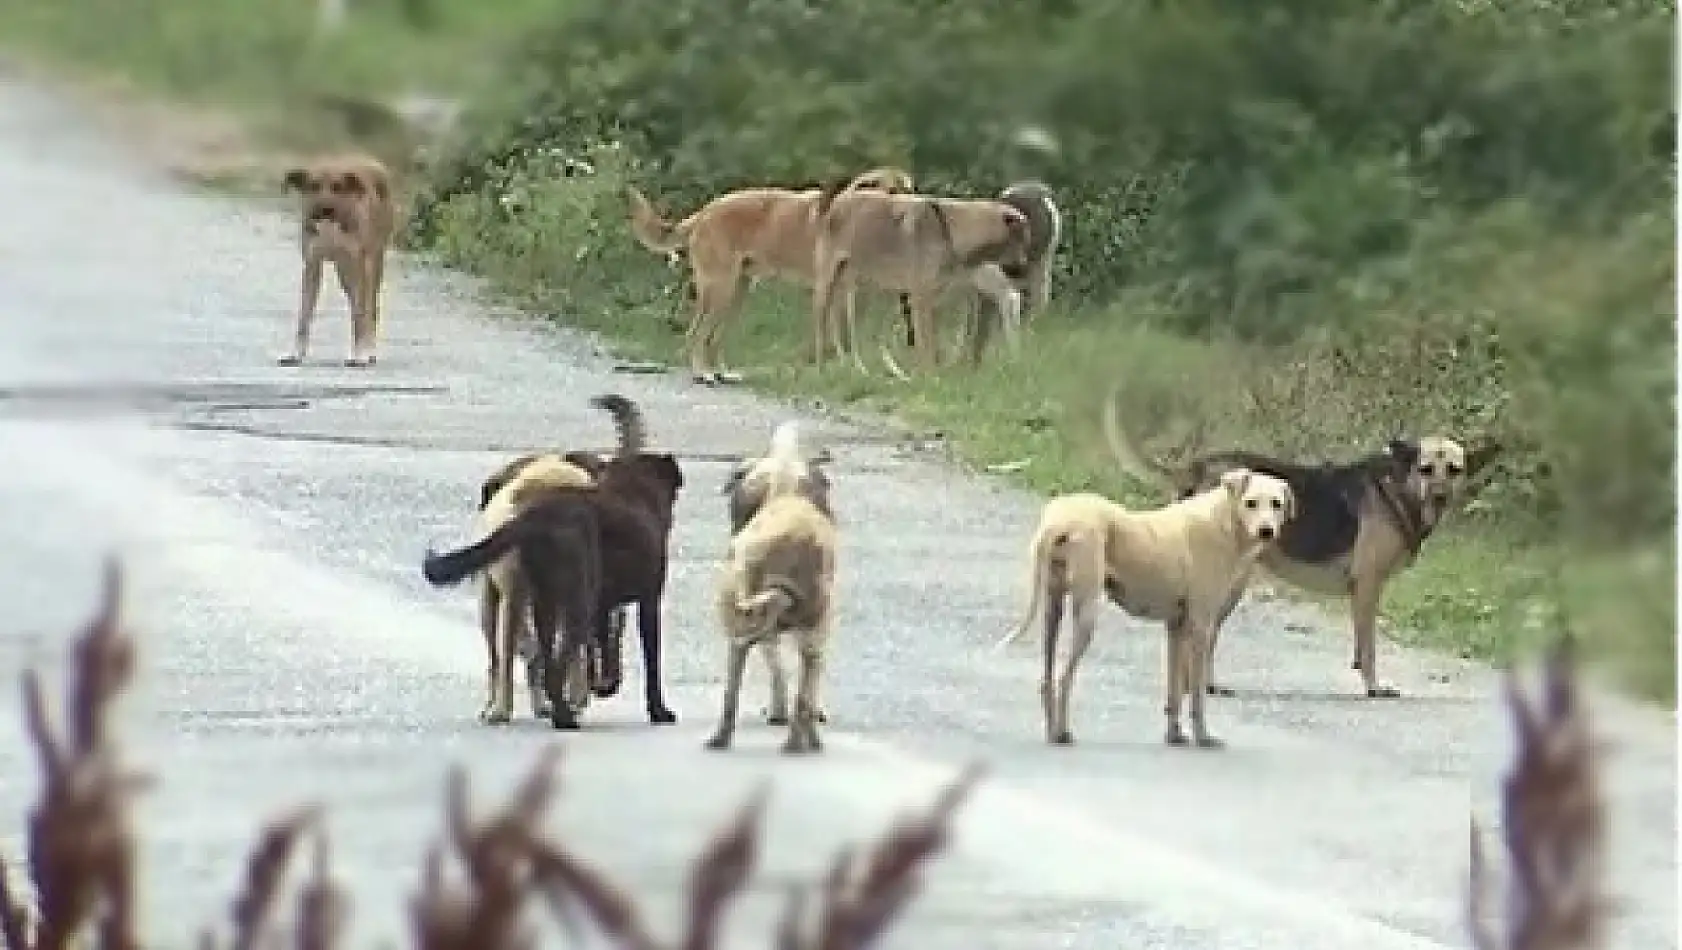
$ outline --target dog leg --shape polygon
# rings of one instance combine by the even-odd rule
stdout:
[[[724,750],[730,747],[737,721],[740,693],[743,681],[749,646],[745,644],[732,641],[729,646],[726,681],[719,721],[714,733],[705,743],[705,748],[713,750]]]
[[[820,254],[820,266],[815,276],[812,293],[811,330],[811,361],[814,366],[820,366],[824,363],[832,342],[832,324],[835,293],[844,265],[842,261],[824,261]]]
[[[495,585],[488,576],[481,580],[481,593],[479,605],[480,625],[487,653],[486,701],[477,715],[482,722],[490,722],[491,715],[497,704],[497,671],[499,659],[498,642],[498,619],[500,611],[499,598]]]
[[[1057,696],[1054,680],[1057,645],[1064,612],[1064,595],[1061,591],[1053,590],[1048,592],[1043,614],[1043,633],[1042,642],[1043,664],[1039,690],[1042,708],[1042,718],[1047,742],[1053,744],[1073,740],[1063,738],[1057,727]]]
[[[1213,626],[1210,631],[1204,671],[1204,678],[1207,694],[1227,697],[1234,696],[1236,692],[1231,688],[1217,683],[1214,671],[1214,657],[1215,649],[1221,631],[1231,614],[1242,599],[1247,585],[1241,585],[1234,590],[1222,607]]]
[[[534,583],[531,606],[533,629],[544,671],[544,687],[548,697],[551,726],[556,729],[575,730],[579,728],[575,709],[566,700],[566,684],[571,672],[571,664],[578,661],[580,643],[578,626],[589,614],[573,607],[574,616],[566,624],[560,621],[561,606],[558,602],[558,592],[551,588],[538,586]],[[556,643],[558,626],[560,643]]]
[[[1185,636],[1184,693],[1189,696],[1190,714],[1193,740],[1199,748],[1212,749],[1224,748],[1225,742],[1208,731],[1206,719],[1206,674],[1209,667],[1208,650],[1210,643],[1210,627],[1202,618],[1192,618],[1184,624]]]
[[[500,599],[498,610],[496,663],[494,672],[495,684],[495,700],[484,720],[491,724],[503,724],[511,721],[513,713],[513,669],[523,627],[523,598],[520,591],[507,591]]]
[[[917,345],[914,351],[914,355],[920,367],[926,372],[938,369],[938,340],[935,330],[935,295],[928,292],[913,292],[911,296],[911,306],[913,314],[913,323],[916,329]]]
[[[592,675],[591,690],[597,698],[607,698],[617,694],[622,684],[623,672],[622,656],[623,634],[626,621],[625,608],[621,606],[606,610],[599,619],[596,629],[598,655],[601,659],[599,679]]]
[[[1398,698],[1402,694],[1397,687],[1382,683],[1378,678],[1376,666],[1376,624],[1378,607],[1384,579],[1357,576],[1351,599],[1351,612],[1357,659],[1366,693],[1369,698]]]
[[[280,366],[299,366],[307,354],[311,327],[318,304],[324,264],[324,259],[315,255],[306,256],[302,269],[300,299],[293,346],[290,352],[277,361]]]
[[[749,287],[749,277],[745,270],[738,274],[727,301],[716,312],[709,331],[703,341],[706,364],[712,368],[711,373],[712,382],[718,384],[735,384],[743,381],[741,374],[723,368],[722,339],[724,327],[730,322],[738,319],[742,304]]]
[[[910,350],[914,350],[917,338],[908,296],[903,293],[897,294],[899,309],[903,325],[905,346]]]
[[[1067,745],[1075,743],[1071,723],[1071,702],[1078,666],[1090,646],[1094,636],[1096,623],[1097,600],[1090,598],[1076,598],[1072,612],[1072,630],[1073,636],[1058,684],[1056,709],[1057,717],[1057,727],[1053,740],[1057,744]]]
[[[655,596],[637,601],[637,610],[645,683],[645,705],[650,722],[654,724],[670,724],[678,722],[676,714],[667,707],[663,694],[661,667],[661,637],[659,596]]]
[[[781,650],[778,640],[773,638],[761,642],[758,648],[765,665],[769,680],[770,697],[766,718],[767,723],[773,725],[786,725],[789,720],[789,708],[787,690],[787,680],[781,660]]]
[[[692,381],[711,386],[719,381],[716,367],[712,362],[711,347],[715,345],[721,333],[721,324],[726,316],[725,311],[731,307],[733,295],[740,278],[736,275],[710,275],[704,279],[697,277],[695,315],[686,334],[686,348],[688,352]]]
[[[1021,348],[1021,298],[1010,280],[998,266],[989,265],[976,270],[970,280],[975,291],[990,301],[1000,324],[1001,332],[1011,356],[1019,355]]]
[[[1185,620],[1182,616],[1167,624],[1165,640],[1164,699],[1163,711],[1165,719],[1164,742],[1169,745],[1177,746],[1186,745],[1188,740],[1181,723],[1182,704],[1187,687],[1187,645],[1188,633]]]
[[[794,711],[789,734],[782,748],[784,754],[797,754],[821,751],[822,747],[816,724],[816,698],[823,665],[823,651],[816,641],[817,631],[803,631],[798,637],[800,660],[800,670]]]

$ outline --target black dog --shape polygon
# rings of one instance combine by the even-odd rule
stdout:
[[[614,609],[636,605],[644,669],[646,707],[651,723],[675,723],[676,717],[664,701],[661,672],[661,605],[667,573],[669,538],[677,495],[683,484],[682,472],[672,454],[642,452],[642,422],[635,404],[621,395],[598,396],[592,403],[612,414],[623,445],[638,447],[602,463],[595,488],[538,489],[528,500],[522,512],[480,541],[451,553],[427,552],[422,573],[433,586],[451,585],[489,566],[510,551],[516,551],[531,589],[532,625],[543,660],[552,724],[557,728],[577,728],[576,714],[564,700],[563,690],[572,663],[584,661],[587,647],[609,627]],[[558,650],[555,643],[557,623],[563,633]]]

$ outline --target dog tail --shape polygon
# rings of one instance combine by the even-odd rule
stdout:
[[[802,464],[799,421],[795,420],[788,420],[779,424],[774,430],[770,439],[769,457],[793,465]]]
[[[531,532],[530,523],[525,517],[521,516],[510,520],[478,541],[454,551],[438,552],[429,549],[423,558],[422,575],[431,586],[438,587],[454,585],[486,568],[500,559],[511,549],[517,546]]]
[[[620,394],[613,393],[596,396],[591,401],[593,406],[608,413],[612,419],[618,438],[617,457],[624,458],[643,453],[647,443],[646,428],[640,409],[632,400]]]
[[[795,606],[793,596],[782,584],[771,584],[761,591],[751,595],[737,598],[734,605],[739,621],[737,629],[743,631],[747,645],[756,645],[769,639],[777,629],[780,619]]]
[[[1177,491],[1177,481],[1173,469],[1150,456],[1138,448],[1136,436],[1129,432],[1119,417],[1120,386],[1117,386],[1106,398],[1103,409],[1103,431],[1110,450],[1122,471],[1137,478],[1160,486],[1171,492]]]
[[[993,646],[996,651],[1021,640],[1035,625],[1035,621],[1044,614],[1050,581],[1050,561],[1070,539],[1068,532],[1060,531],[1053,533],[1043,532],[1037,535],[1031,549],[1029,578],[1030,596],[1025,612],[1017,626],[1002,636]]]
[[[633,186],[626,186],[630,205],[630,228],[633,235],[640,244],[652,252],[668,256],[680,250],[687,242],[690,230],[693,225],[694,216],[675,223],[663,218],[644,195]]]

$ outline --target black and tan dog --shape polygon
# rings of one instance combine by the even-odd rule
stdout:
[[[820,751],[818,694],[833,624],[833,603],[836,562],[836,531],[829,507],[829,483],[800,447],[797,422],[780,424],[773,434],[770,451],[735,480],[731,515],[746,513],[746,521],[734,530],[720,575],[715,602],[720,627],[728,646],[727,672],[719,724],[706,744],[709,749],[726,750],[732,742],[748,652],[758,646],[766,660],[773,679],[772,721],[784,720],[790,725],[784,753]],[[791,717],[778,649],[784,637],[794,640],[800,657],[798,686]]]
[[[574,663],[586,662],[588,645],[608,627],[614,607],[636,605],[643,664],[646,709],[651,722],[661,724],[677,721],[664,699],[661,672],[661,606],[667,577],[673,510],[684,479],[674,455],[641,451],[616,455],[603,463],[592,488],[533,486],[529,497],[515,499],[519,512],[489,535],[457,551],[426,554],[422,573],[433,586],[450,585],[487,568],[510,553],[516,553],[530,595],[532,624],[544,668],[552,721],[556,728],[578,728],[576,713],[563,694]],[[614,393],[592,400],[614,418],[621,446],[645,446],[642,418],[634,402]]]
[[[739,534],[771,496],[791,487],[803,495],[833,526],[834,516],[830,501],[831,482],[824,468],[833,459],[826,448],[809,453],[801,445],[797,421],[788,421],[774,430],[767,453],[763,457],[739,459],[732,467],[720,492],[727,497],[727,514],[732,539]],[[774,725],[786,724],[789,713],[786,679],[777,642],[768,642],[761,645],[760,653],[770,679],[770,703],[766,711],[768,722]],[[827,723],[826,714],[814,693],[815,715],[819,723]]]
[[[292,349],[277,361],[282,366],[299,366],[307,355],[311,330],[326,264],[332,262],[351,314],[352,344],[345,366],[368,367],[375,363],[385,262],[395,228],[395,206],[390,173],[381,162],[365,153],[323,157],[285,172],[283,186],[300,194],[299,235],[302,266],[300,298]]]
[[[1110,448],[1123,470],[1160,485],[1181,499],[1212,485],[1226,469],[1241,467],[1279,477],[1290,485],[1300,510],[1277,541],[1262,554],[1259,564],[1271,575],[1309,593],[1350,598],[1353,642],[1352,667],[1360,672],[1368,698],[1398,698],[1400,690],[1379,680],[1377,667],[1376,624],[1382,593],[1391,579],[1412,563],[1446,511],[1501,450],[1495,443],[1470,451],[1448,436],[1391,440],[1383,450],[1350,462],[1298,463],[1248,451],[1205,452],[1190,446],[1184,465],[1171,465],[1149,457],[1119,417],[1117,392],[1112,392],[1104,407],[1103,426]],[[1216,684],[1212,667],[1215,642],[1210,643],[1209,692],[1229,696],[1232,690]],[[1222,625],[1241,599],[1241,590],[1219,615]]]

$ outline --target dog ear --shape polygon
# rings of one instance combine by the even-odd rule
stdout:
[[[746,458],[737,458],[732,464],[721,487],[720,494],[728,496],[738,488],[750,468]]]
[[[670,485],[674,491],[682,488],[685,482],[681,469],[674,455],[667,453],[661,453],[650,456],[655,459],[663,477]]]
[[[1241,497],[1248,484],[1251,474],[1248,469],[1240,468],[1226,471],[1220,476],[1220,484],[1236,497]]]
[[[1294,519],[1297,515],[1298,511],[1298,503],[1293,489],[1287,483],[1284,488],[1285,517],[1287,521]]]
[[[289,190],[303,190],[308,180],[308,171],[301,167],[294,167],[285,172],[282,179],[283,188]]]

